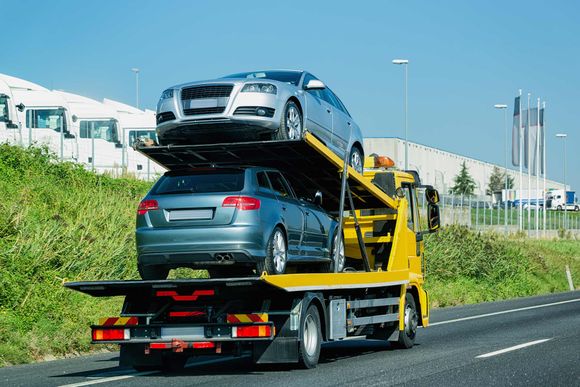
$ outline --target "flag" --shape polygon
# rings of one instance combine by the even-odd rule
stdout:
[[[545,144],[544,121],[544,108],[543,106],[540,110],[540,120],[539,124],[540,128],[540,138],[538,139],[540,143],[540,150],[539,154],[540,160],[540,170],[542,175],[546,174],[545,173],[544,168],[544,148]]]
[[[527,125],[528,131],[529,152],[527,161],[528,161],[527,165],[530,172],[533,176],[537,173],[536,168],[537,155],[538,127],[538,108],[530,108],[529,111],[529,125]]]
[[[521,137],[520,128],[520,112],[521,110],[520,96],[515,98],[514,107],[513,121],[512,134],[512,162],[513,166],[520,166],[520,135]]]

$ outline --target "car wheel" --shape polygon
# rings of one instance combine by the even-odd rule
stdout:
[[[407,349],[413,347],[418,325],[418,316],[415,303],[414,298],[411,293],[406,293],[405,300],[404,330],[399,332],[399,336],[398,340],[392,343],[395,347],[403,349]]]
[[[170,270],[166,267],[157,265],[138,265],[138,270],[140,275],[143,280],[166,280]]]
[[[265,271],[268,274],[284,274],[287,262],[287,249],[285,236],[283,231],[280,227],[276,227],[271,235],[266,248],[266,256],[263,262],[258,262],[257,268],[260,273]]]
[[[285,106],[283,114],[281,120],[280,127],[275,135],[275,140],[297,140],[302,138],[303,130],[302,114],[300,113],[300,109],[296,103],[292,101],[288,101]]]
[[[576,206],[574,210],[577,212],[580,211],[580,207],[578,206]]]
[[[363,173],[364,161],[364,157],[361,151],[356,146],[352,146],[351,149],[349,159],[350,166],[352,167],[358,172],[362,174]]]
[[[299,356],[300,364],[305,368],[315,368],[319,361],[322,338],[320,317],[317,307],[311,304],[304,315],[301,324],[301,333],[299,351]]]
[[[562,206],[560,205],[558,205],[557,208],[558,211],[562,211]]]
[[[338,262],[336,260],[336,247],[338,243],[338,235],[336,232],[332,243],[331,256],[331,262],[328,268],[328,272],[332,273],[335,272],[335,266],[336,268],[336,272],[341,273],[344,269],[346,260],[345,256],[344,241],[344,236],[341,238],[341,242],[339,247],[339,251]]]

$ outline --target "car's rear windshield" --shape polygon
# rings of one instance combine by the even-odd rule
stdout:
[[[247,72],[228,75],[222,78],[247,79],[269,79],[292,84],[297,86],[303,73],[299,71],[257,71],[255,72]]]
[[[163,176],[153,190],[153,195],[185,194],[190,193],[239,192],[244,188],[244,170],[226,170],[228,171],[193,172],[174,174],[167,174]]]

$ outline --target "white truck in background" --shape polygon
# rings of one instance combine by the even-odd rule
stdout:
[[[560,211],[564,210],[573,211],[580,211],[580,205],[578,202],[578,198],[576,195],[575,191],[566,191],[562,189],[558,190],[552,190],[546,193],[546,208],[549,210],[556,210]]]

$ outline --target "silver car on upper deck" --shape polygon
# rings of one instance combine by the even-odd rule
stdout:
[[[219,79],[187,83],[169,88],[163,92],[157,106],[157,134],[160,145],[175,145],[221,143],[246,141],[300,139],[306,128],[341,158],[348,156],[350,164],[362,173],[364,156],[362,132],[340,99],[321,81],[307,71],[287,70],[268,70],[234,74]]]

